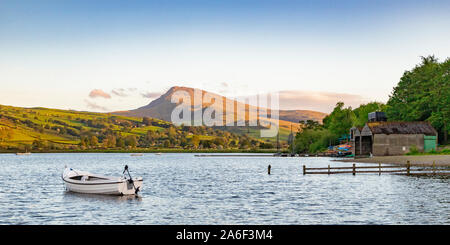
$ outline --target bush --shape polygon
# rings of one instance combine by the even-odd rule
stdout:
[[[408,151],[407,155],[416,155],[420,153],[417,147],[418,146],[413,145],[411,147],[410,145],[409,153]]]
[[[440,154],[450,154],[450,149],[444,149],[440,151]]]

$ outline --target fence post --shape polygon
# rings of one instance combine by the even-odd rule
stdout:
[[[306,173],[306,167],[307,166],[303,165],[303,175],[307,174]]]
[[[355,175],[356,173],[356,167],[354,163],[353,166],[353,173],[351,174]]]
[[[379,177],[381,174],[381,161],[379,164]]]
[[[330,175],[330,165],[328,165],[328,175]]]
[[[410,174],[410,162],[408,159],[406,168],[407,172],[408,177]]]

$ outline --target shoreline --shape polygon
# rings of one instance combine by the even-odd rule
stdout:
[[[277,153],[277,150],[193,150],[171,149],[148,149],[144,150],[69,150],[65,150],[57,151],[59,150],[51,151],[46,150],[38,151],[32,151],[29,153],[88,153],[130,153],[128,154],[137,153],[197,153],[201,154],[224,153],[240,153],[244,154],[249,153]],[[23,153],[23,151],[0,151],[0,154],[10,154]]]
[[[413,166],[433,166],[433,161],[436,166],[441,166],[450,167],[450,155],[403,155],[401,156],[378,156],[370,158],[343,159],[338,159],[333,161],[344,162],[369,163],[376,163],[376,164],[380,163],[400,165],[405,165],[409,160],[412,167]]]

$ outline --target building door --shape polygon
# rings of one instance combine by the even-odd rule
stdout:
[[[424,152],[428,152],[432,150],[436,150],[436,140],[437,140],[436,136],[424,136]]]
[[[372,137],[370,136],[362,136],[361,149],[361,155],[370,155],[371,152],[372,154]]]

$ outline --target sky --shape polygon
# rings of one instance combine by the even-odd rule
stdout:
[[[130,1],[0,0],[0,104],[27,107],[43,107],[104,112],[134,109],[145,105],[173,86],[185,86],[203,89],[233,98],[271,92],[280,91],[280,105],[282,109],[306,109],[330,112],[336,102],[341,100],[353,107],[371,101],[386,102],[403,73],[418,64],[421,56],[434,55],[443,62],[450,55],[450,1],[320,1],[244,1]]]

